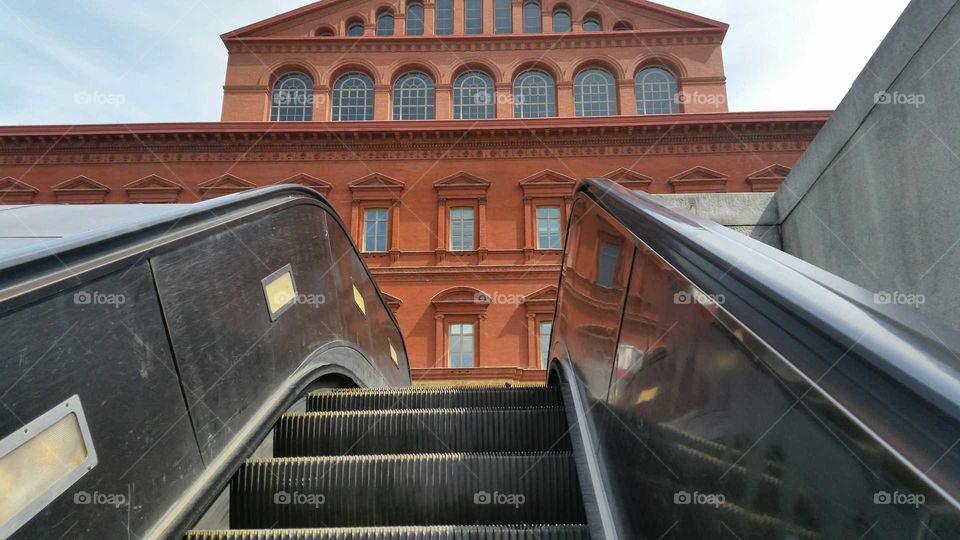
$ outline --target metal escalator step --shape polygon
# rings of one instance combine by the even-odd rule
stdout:
[[[521,526],[438,526],[416,527],[301,529],[263,530],[199,531],[189,532],[185,540],[589,540],[588,528],[584,525],[523,525]]]
[[[403,388],[381,389],[352,389],[316,392],[309,394],[307,404],[307,411],[320,412],[362,410],[446,408],[474,408],[478,407],[497,408],[540,407],[563,406],[559,387],[508,388],[469,387],[467,388]]]
[[[526,452],[571,451],[564,411],[559,407],[516,409],[425,409],[302,413],[284,415],[276,425],[274,440],[274,456],[281,457],[448,452],[474,453],[489,452]]]
[[[572,454],[555,452],[540,454],[427,454],[289,458],[247,461],[240,469],[231,484],[230,503],[231,528],[375,527],[419,525],[506,525],[518,523],[560,524],[586,522]]]

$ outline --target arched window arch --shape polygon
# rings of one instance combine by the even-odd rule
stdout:
[[[620,21],[614,24],[613,31],[632,31],[633,29],[632,25],[628,22],[624,21]]]
[[[393,120],[426,120],[434,118],[435,91],[433,80],[427,75],[421,72],[409,72],[399,77],[394,85],[393,108]]]
[[[617,88],[615,78],[607,71],[600,68],[588,68],[579,72],[574,80],[575,115],[579,117],[606,116],[612,116],[617,114]]]
[[[569,10],[565,8],[556,8],[553,13],[553,32],[560,33],[572,32],[572,18]]]
[[[650,67],[639,71],[635,77],[635,93],[637,105],[637,114],[642,115],[679,113],[678,86],[677,80],[673,73],[662,67]]]
[[[354,19],[347,22],[347,29],[346,33],[348,37],[362,37],[364,34],[364,23],[360,20]]]
[[[318,29],[314,34],[318,37],[331,37],[335,36],[335,32],[332,28],[324,26]]]
[[[424,8],[422,3],[418,2],[411,2],[407,5],[406,14],[406,35],[424,35]]]
[[[435,13],[435,35],[451,35],[453,32],[453,0],[436,0]]]
[[[535,0],[527,0],[523,5],[523,31],[526,33],[538,33],[542,32],[542,13],[539,1]]]
[[[458,76],[454,83],[453,91],[454,107],[454,119],[484,119],[495,118],[495,91],[492,77],[481,71],[469,71]]]
[[[388,10],[385,10],[378,15],[376,33],[379,36],[390,36],[394,35],[395,19],[393,12]]]
[[[598,32],[602,30],[602,22],[599,16],[593,15],[589,15],[584,18],[582,27],[584,32]]]
[[[373,120],[374,98],[374,85],[372,79],[363,72],[350,72],[339,77],[334,84],[332,98],[332,121],[350,121]]]
[[[278,78],[273,87],[271,106],[271,121],[312,121],[313,92],[313,80],[304,73],[294,72],[285,74]]]
[[[515,118],[535,118],[552,117],[556,115],[555,98],[555,84],[553,78],[548,74],[539,70],[534,69],[525,71],[518,76],[514,82]]]

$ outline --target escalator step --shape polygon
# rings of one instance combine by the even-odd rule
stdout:
[[[301,413],[284,415],[275,428],[274,455],[278,457],[451,452],[473,453],[486,452],[528,452],[567,451],[571,450],[563,408],[557,407],[516,409],[427,409]]]
[[[314,412],[398,409],[451,408],[474,408],[479,407],[496,408],[543,407],[563,406],[559,387],[505,388],[473,387],[471,388],[403,388],[381,389],[352,389],[316,392],[309,394],[307,402],[307,410]]]
[[[585,522],[573,456],[569,453],[554,452],[541,454],[428,454],[287,458],[248,461],[240,468],[231,485],[230,502],[231,528],[372,527],[420,525],[508,525],[516,523],[564,524]]]
[[[185,540],[589,540],[588,528],[583,525],[554,525],[528,526],[440,526],[418,527],[368,528],[294,529],[270,530],[194,531],[189,533]]]

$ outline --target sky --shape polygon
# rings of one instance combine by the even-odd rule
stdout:
[[[8,76],[0,79],[0,125],[219,121],[227,53],[218,35],[308,3],[304,0],[86,0],[78,3],[60,0],[0,0],[0,59]],[[723,47],[730,111],[752,111],[835,109],[909,0],[663,0],[663,4],[731,24]],[[610,8],[615,10],[613,0],[597,0]]]

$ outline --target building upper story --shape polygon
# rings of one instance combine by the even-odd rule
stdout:
[[[613,0],[603,3],[579,0],[324,0],[220,36],[229,50],[222,115],[223,121],[473,120],[515,118],[588,117],[727,112],[727,95],[721,47],[728,25],[643,0]]]

